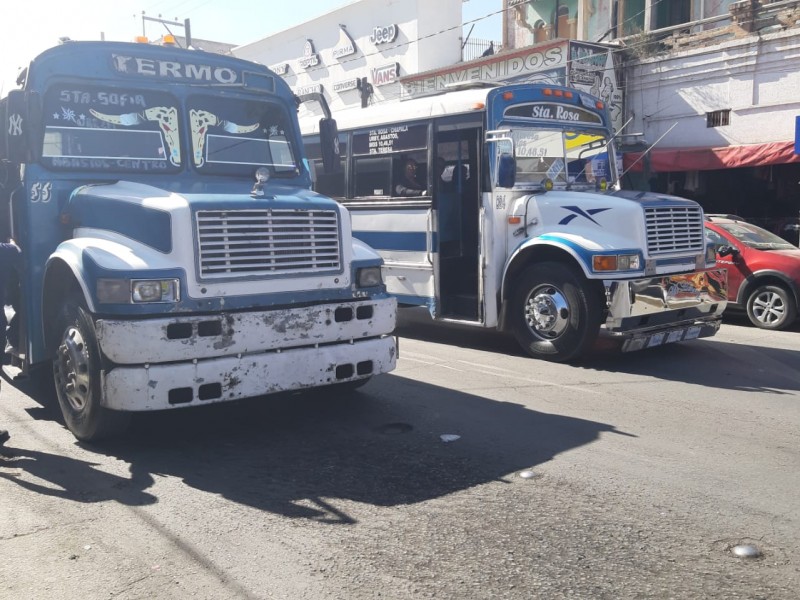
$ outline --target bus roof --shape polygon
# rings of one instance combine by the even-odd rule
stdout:
[[[336,112],[334,116],[341,130],[392,123],[425,119],[430,117],[481,111],[489,91],[494,88],[480,88],[454,91],[441,94],[403,101],[384,102],[364,108],[354,108]],[[318,133],[319,115],[302,115],[300,119],[301,129],[304,134]]]
[[[85,81],[92,79],[126,81],[130,84],[136,81],[143,83],[154,82],[160,85],[172,83],[248,87],[245,74],[256,75],[266,83],[269,78],[272,90],[283,95],[292,93],[287,84],[263,65],[234,57],[196,50],[142,43],[92,41],[71,41],[48,49],[33,59],[29,67],[25,84],[26,89],[35,89],[52,77],[72,77]],[[261,91],[267,91],[262,84]]]

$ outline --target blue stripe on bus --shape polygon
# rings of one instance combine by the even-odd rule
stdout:
[[[420,251],[427,251],[427,235],[425,231],[417,232],[400,232],[378,231],[354,231],[353,236],[374,249],[379,250]]]
[[[418,296],[401,294],[390,294],[396,298],[399,305],[414,306],[427,306],[429,309],[433,307],[435,301],[433,297]]]

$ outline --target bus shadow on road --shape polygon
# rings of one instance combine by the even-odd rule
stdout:
[[[714,389],[717,396],[725,390],[738,391],[748,391],[770,394],[794,394],[800,391],[800,350],[795,350],[726,342],[713,338],[676,343],[631,353],[621,353],[617,348],[606,352],[600,345],[584,360],[574,365],[579,368],[616,373],[647,376],[668,381],[678,381]]]
[[[621,433],[608,424],[533,411],[516,404],[495,401],[393,375],[384,375],[358,391],[344,394],[335,391],[268,397],[237,403],[138,415],[129,433],[119,440],[84,447],[129,463],[131,482],[146,482],[165,476],[180,478],[186,485],[204,492],[221,495],[231,501],[290,518],[310,519],[329,524],[355,523],[357,519],[341,506],[348,501],[386,507],[424,502],[490,482],[521,483],[518,472],[533,469],[560,454],[597,441],[603,433]],[[103,488],[105,483],[90,479],[94,495],[112,497]],[[453,442],[443,441],[442,434],[461,436]],[[80,500],[81,491],[72,489],[73,499]]]
[[[800,350],[725,342],[718,337],[675,343],[639,351],[623,353],[621,340],[602,331],[593,348],[583,358],[568,364],[574,368],[635,375],[644,375],[668,381],[679,381],[722,390],[737,390],[784,394],[800,392]],[[400,345],[402,357],[402,337],[528,359],[539,365],[546,365],[546,362],[528,357],[519,346],[513,336],[495,331],[455,324],[432,322],[428,316],[417,309],[402,311],[396,332],[401,338]],[[730,323],[742,324],[741,318],[730,317]]]

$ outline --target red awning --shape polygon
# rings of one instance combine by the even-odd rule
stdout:
[[[649,152],[650,168],[652,172],[665,172],[707,170],[774,165],[800,162],[800,156],[794,153],[795,145],[793,141],[734,146],[714,148],[662,149],[654,149]],[[644,160],[641,152],[624,153],[623,158],[624,169],[627,170],[633,165],[632,171],[642,171]]]

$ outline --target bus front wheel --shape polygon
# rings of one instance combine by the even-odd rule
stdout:
[[[76,438],[85,441],[94,441],[118,435],[126,429],[130,420],[130,414],[111,410],[101,407],[101,359],[93,322],[81,299],[72,298],[63,305],[58,318],[58,344],[53,361],[54,384],[60,407],[67,427]]]
[[[521,273],[512,294],[510,310],[512,331],[523,349],[531,356],[555,362],[565,362],[578,357],[590,348],[598,335],[602,317],[602,308],[597,288],[600,283],[588,281],[570,265],[556,262],[544,262],[529,267]]]

